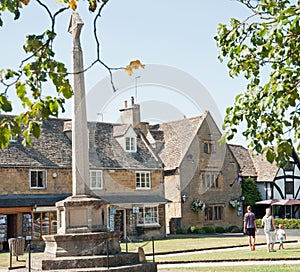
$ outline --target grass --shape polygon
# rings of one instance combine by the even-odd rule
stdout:
[[[179,267],[181,268],[172,268],[168,269],[166,268],[158,270],[161,271],[170,271],[174,272],[176,271],[180,272],[185,271],[189,272],[202,271],[223,271],[230,272],[228,271],[239,272],[250,272],[248,271],[255,272],[275,272],[273,271],[279,272],[296,271],[300,271],[300,268],[298,264],[288,265],[283,265],[285,264],[280,265],[276,264],[276,270],[274,267],[271,262],[271,265],[262,265],[256,266],[258,265],[244,266],[229,266],[223,267],[219,266],[209,267],[203,267],[185,268]]]
[[[159,271],[235,271],[263,271],[275,271],[271,260],[291,258],[299,258],[300,254],[300,244],[291,244],[285,243],[285,250],[278,251],[273,253],[266,253],[266,246],[260,247],[257,246],[256,251],[252,252],[246,247],[242,249],[235,249],[211,252],[193,252],[181,254],[177,254],[176,256],[166,255],[155,255],[155,261],[160,263],[167,262],[185,262],[219,260],[245,260],[254,259],[252,260],[266,259],[270,260],[270,265],[235,266],[225,267],[213,266],[215,267],[181,268],[163,269]],[[155,253],[172,252],[183,250],[195,250],[211,248],[241,246],[247,246],[248,242],[246,237],[196,237],[194,238],[184,238],[157,240],[154,243]],[[149,261],[152,261],[152,241],[145,241],[141,242],[132,242],[127,244],[129,252],[137,252],[137,247],[143,247]],[[300,271],[299,265],[276,265],[276,271]],[[3,267],[9,267],[9,253],[0,253],[0,272]],[[25,265],[25,262],[28,258],[28,252],[24,255],[19,257],[20,262],[16,261],[16,257],[13,256],[13,267]],[[265,243],[265,239],[264,236],[257,236],[257,244]],[[126,243],[121,243],[122,252],[126,252]],[[40,257],[42,253],[33,253],[31,258]],[[275,248],[279,248],[277,244]]]
[[[157,253],[168,252],[172,252],[180,250],[193,250],[210,248],[214,248],[228,246],[242,246],[248,244],[247,237],[221,237],[223,238],[215,237],[200,237],[202,238],[196,237],[198,238],[184,238],[172,239],[156,240],[154,243],[155,252]],[[143,247],[145,254],[152,254],[152,241],[143,242],[132,242],[128,243],[128,252],[134,252],[139,247]],[[257,243],[264,243],[266,238],[258,236],[257,239]],[[122,252],[126,250],[126,243],[121,243]]]
[[[257,248],[255,251],[251,252],[248,248],[236,250],[232,250],[209,252],[204,252],[179,254],[175,256],[166,256],[168,255],[160,256],[156,256],[155,261],[160,263],[169,262],[184,262],[203,261],[230,260],[235,260],[239,261],[244,260],[260,260],[265,259],[263,260],[278,259],[288,259],[299,258],[300,254],[300,245],[299,244],[293,245],[286,246],[285,250],[281,250],[276,252],[268,253],[265,247],[261,248]]]

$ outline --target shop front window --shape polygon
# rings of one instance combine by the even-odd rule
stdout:
[[[35,212],[33,216],[33,239],[37,240],[42,238],[43,235],[56,234],[57,232],[57,216],[55,211],[51,212]]]
[[[139,207],[138,217],[138,221],[137,225],[139,226],[152,225],[157,225],[159,224],[158,207],[156,206],[154,207]]]

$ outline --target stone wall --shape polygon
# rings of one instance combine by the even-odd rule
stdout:
[[[33,167],[31,168],[0,168],[0,192],[6,194],[37,194],[42,193],[53,194],[72,193],[72,174],[71,169],[55,168],[43,169],[45,168],[38,169]],[[30,189],[30,170],[47,170],[47,180],[45,189]]]

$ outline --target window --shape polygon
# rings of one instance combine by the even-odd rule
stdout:
[[[137,225],[159,225],[158,208],[157,206],[154,207],[139,207],[138,210],[138,220]]]
[[[207,206],[205,209],[205,221],[217,221],[222,220],[223,206]]]
[[[216,152],[216,148],[214,142],[204,142],[204,153],[205,153],[209,154],[214,153]]]
[[[151,187],[151,183],[150,172],[136,172],[136,188],[139,189],[150,189]]]
[[[136,139],[133,137],[126,137],[125,140],[125,150],[128,151],[135,152],[136,150]]]
[[[294,183],[289,181],[286,181],[285,186],[285,194],[292,194],[293,196],[294,192]]]
[[[33,239],[36,240],[42,239],[42,236],[45,235],[56,234],[57,232],[57,215],[56,211],[52,211],[48,212],[35,212],[33,215]]]
[[[214,209],[214,220],[221,220],[222,218],[222,211],[223,207],[219,206],[215,206]]]
[[[102,170],[90,170],[90,188],[93,189],[102,189]]]
[[[215,188],[219,188],[219,175],[218,173],[210,172],[205,172],[207,173],[202,173],[202,189]]]
[[[46,187],[46,171],[34,170],[30,170],[30,188],[33,189],[45,189]]]

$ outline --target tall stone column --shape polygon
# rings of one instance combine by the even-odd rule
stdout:
[[[101,199],[93,197],[88,194],[89,176],[88,134],[86,111],[85,85],[83,69],[83,54],[80,43],[80,35],[83,23],[78,13],[73,12],[70,20],[69,31],[72,35],[73,39],[73,86],[74,94],[73,98],[72,127],[72,196],[56,203],[58,211],[58,225],[57,234],[78,233],[87,233],[106,230],[106,225],[101,218],[106,218],[105,213],[105,201]]]
[[[83,62],[83,55],[80,42],[80,36],[83,23],[78,13],[74,12],[71,18],[69,28],[69,33],[71,33],[73,38],[73,89],[74,93],[73,100],[72,125],[72,176],[73,180],[72,185],[72,192],[73,196],[78,195],[86,195],[86,185],[89,181],[89,168],[88,145],[88,136],[87,121],[86,108],[85,85],[84,75],[83,71],[84,67]]]

